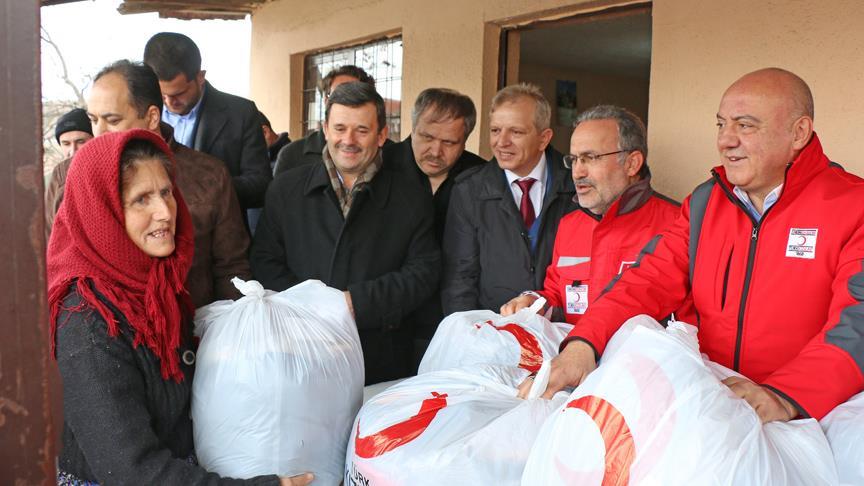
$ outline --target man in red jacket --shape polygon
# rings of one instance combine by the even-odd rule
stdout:
[[[731,378],[724,382],[755,409],[763,422],[789,420],[799,416],[819,418],[864,388],[864,193],[864,180],[848,173],[827,158],[813,129],[813,99],[806,82],[788,71],[772,68],[746,74],[724,93],[717,115],[717,144],[722,164],[712,170],[712,176],[688,197],[674,226],[660,235],[658,243],[585,314],[562,344],[562,352],[553,362],[547,396],[567,386],[577,386],[594,368],[610,337],[628,318],[644,312],[658,319],[678,307],[691,292],[699,318],[700,349],[714,361],[738,371],[750,380]]]
[[[627,268],[634,264],[641,249],[659,233],[672,225],[680,211],[680,204],[654,192],[650,184],[650,174],[646,160],[647,150],[645,126],[637,116],[624,108],[601,104],[583,112],[578,117],[571,137],[570,154],[564,157],[565,165],[571,169],[579,208],[562,218],[556,235],[551,264],[547,267],[543,290],[525,292],[501,306],[501,314],[509,315],[531,305],[539,297],[545,297],[548,307],[553,309],[553,318],[575,324],[593,302],[601,295],[604,288]],[[676,311],[676,318],[694,323],[695,315],[682,316]]]

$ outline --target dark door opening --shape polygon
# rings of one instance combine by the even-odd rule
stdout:
[[[567,154],[573,119],[579,112],[597,104],[616,104],[630,109],[647,123],[648,112],[652,29],[650,3],[616,8],[549,21],[540,21],[502,31],[499,87],[518,82],[529,82],[539,86],[552,106],[553,147]]]

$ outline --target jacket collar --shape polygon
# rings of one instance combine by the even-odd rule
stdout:
[[[821,143],[815,131],[810,140],[795,159],[787,165],[783,189],[778,204],[782,202],[787,203],[797,197],[806,187],[811,180],[822,171],[828,168],[830,161],[824,153]],[[726,177],[725,168],[721,165],[713,168],[712,171],[727,188],[729,193],[732,194],[733,186]]]
[[[193,144],[193,148],[201,151],[208,152],[212,143],[218,138],[219,134],[228,121],[228,108],[222,99],[218,96],[219,92],[210,85],[209,81],[205,81],[205,85],[203,97],[197,119]]]
[[[497,161],[494,157],[480,169],[481,181],[477,196],[481,199],[497,199],[512,198],[512,194],[507,184],[503,169],[499,167]],[[568,194],[572,196],[575,192],[572,180],[563,166],[562,155],[549,145],[545,152],[547,163],[547,177],[551,177],[551,183],[547,186],[546,194]],[[545,209],[550,204],[554,197],[544,197],[543,208]]]
[[[368,192],[371,200],[380,208],[384,208],[389,197],[393,180],[392,172],[385,164],[381,168],[375,175],[362,192]],[[323,161],[311,165],[304,189],[304,196],[308,196],[317,191],[324,192],[328,190],[333,192],[328,173]]]
[[[322,154],[326,144],[323,129],[319,129],[311,133],[304,138],[303,149],[304,154]]]
[[[397,150],[401,151],[401,157],[407,165],[414,167],[418,174],[428,178],[424,172],[420,169],[413,152],[413,148],[411,144],[412,137],[409,134],[402,142],[398,143],[399,147],[391,149],[395,152]],[[444,182],[455,180],[455,177],[465,170],[475,165],[471,159],[478,157],[466,149],[462,153],[448,173],[447,177]]]
[[[176,141],[173,135],[174,130],[172,126],[164,122],[160,121],[159,129],[162,137],[169,146],[172,151],[176,153],[178,146],[182,144]]]
[[[604,215],[600,216],[593,213],[584,208],[579,207],[590,216],[599,221],[603,219],[608,219],[634,212],[644,206],[654,193],[650,183],[650,176],[642,179],[627,187],[621,195],[609,208]],[[578,198],[574,194],[573,200],[578,206]]]

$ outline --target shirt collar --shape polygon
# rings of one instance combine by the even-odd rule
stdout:
[[[546,181],[546,174],[547,166],[545,152],[541,154],[539,162],[527,176],[521,177],[509,170],[504,170],[508,185],[512,185],[514,181],[528,178],[532,178],[544,185]]]
[[[758,221],[767,210],[776,203],[783,189],[783,184],[780,184],[767,194],[763,203],[763,211],[760,213],[751,201],[747,192],[738,186],[733,186],[733,191],[737,198],[742,202],[749,213]]]

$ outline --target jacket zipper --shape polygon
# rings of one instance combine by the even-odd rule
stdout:
[[[783,197],[783,191],[771,207],[764,211],[759,221],[756,221],[741,201],[733,194],[729,190],[720,178],[716,171],[712,170],[712,174],[727,197],[734,204],[739,207],[750,220],[753,225],[749,247],[743,286],[739,309],[734,352],[733,365],[733,370],[739,371],[741,349],[743,338],[743,330],[745,313],[754,263],[759,231],[769,212],[779,201],[779,197]],[[785,185],[787,173],[792,164],[791,163],[786,166],[784,174],[784,185]]]
[[[725,269],[723,283],[721,298],[721,310],[725,309],[726,298],[727,296],[728,282],[731,265],[731,261],[734,254],[734,247],[729,255]]]

